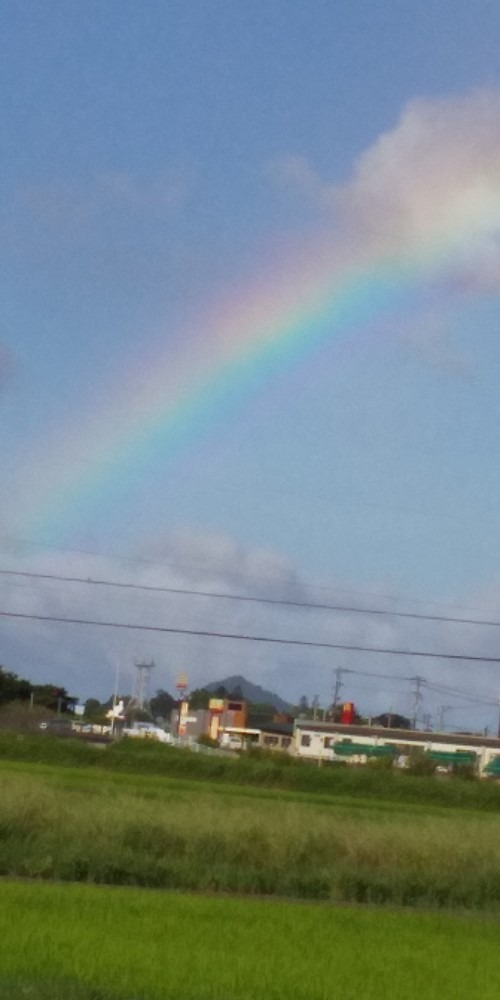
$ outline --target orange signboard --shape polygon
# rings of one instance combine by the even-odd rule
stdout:
[[[209,699],[209,710],[214,713],[222,713],[225,707],[225,703],[224,699],[214,698]]]

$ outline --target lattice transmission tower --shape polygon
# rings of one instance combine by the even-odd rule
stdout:
[[[143,710],[148,709],[149,705],[151,678],[153,670],[155,666],[154,660],[147,661],[135,660],[134,665],[136,670],[136,674],[133,695],[129,707]]]

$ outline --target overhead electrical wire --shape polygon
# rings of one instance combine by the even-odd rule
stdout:
[[[308,648],[329,649],[367,653],[454,661],[492,663],[500,664],[500,657],[390,648],[375,647],[352,644],[295,639],[239,633],[231,633],[135,623],[105,621],[93,619],[64,617],[59,616],[0,610],[0,617],[16,620],[42,621],[66,624],[149,632],[231,640],[274,644]]]
[[[372,653],[387,653],[394,655],[437,657],[446,659],[453,658],[456,654],[433,654],[425,652],[401,650],[383,650],[373,647],[362,647],[292,640],[269,637],[250,636],[205,632],[136,624],[103,622],[91,620],[62,618],[54,616],[31,615],[12,612],[0,612],[0,616],[34,620],[53,621],[57,623],[78,624],[131,629],[161,631],[198,636],[205,636],[252,641],[314,646],[322,648],[337,648]],[[433,682],[424,677],[419,677],[420,682],[431,692],[461,698],[483,706],[498,706],[498,699],[491,699],[486,696]],[[407,683],[417,681],[416,675],[399,675],[341,667],[342,674]],[[478,660],[485,659],[490,663],[490,658],[475,657]],[[469,660],[473,658],[457,656],[461,659]]]
[[[451,623],[476,626],[500,627],[500,620],[491,620],[401,611],[372,607],[360,607],[353,605],[323,603],[290,599],[238,594],[216,591],[206,591],[196,589],[117,581],[104,579],[24,570],[0,569],[0,576],[15,577],[48,581],[71,583],[137,591],[163,593],[179,596],[185,596],[297,608],[322,611],[330,611],[342,613],[374,615],[416,620],[430,621],[440,623]]]
[[[410,612],[400,612],[383,608],[362,607],[222,592],[136,583],[25,570],[0,569],[0,576],[100,586],[132,590],[166,593],[176,596],[187,596],[338,612],[379,615],[430,621],[499,627],[500,621]],[[335,649],[380,654],[492,663],[500,662],[500,658],[455,654],[380,648],[273,637],[214,632],[189,629],[179,629],[118,622],[102,622],[92,619],[72,619],[46,615],[34,615],[0,611],[2,617],[20,618],[101,627],[143,630],[248,641],[276,643],[288,645]],[[485,706],[498,706],[498,701],[461,689],[440,684],[421,677],[420,681],[429,691],[467,700]],[[343,668],[342,672],[361,677],[370,677],[393,681],[413,682],[418,678]],[[308,589],[355,594],[369,596],[367,592],[341,590],[337,588],[319,587],[307,584]],[[429,601],[418,601],[417,603],[445,607],[460,607],[457,605],[445,605]],[[125,561],[142,562],[146,561],[119,557]],[[401,600],[403,599],[382,594],[386,599]],[[160,563],[149,563],[158,566],[165,565]]]
[[[482,705],[498,706],[499,702],[484,695],[466,691],[462,689],[448,687],[431,681],[424,677],[417,678],[429,691],[439,693],[445,693],[450,696],[460,697]],[[368,671],[362,671],[357,669],[342,667],[340,670],[341,674],[350,674],[361,677],[367,677],[400,682],[416,682],[417,676],[398,675]]]
[[[498,706],[499,701],[476,694],[460,691],[424,680],[425,687],[432,692],[439,694],[443,694],[449,697],[453,697],[462,699],[484,705]]]
[[[39,548],[53,552],[87,556],[102,559],[110,559],[124,563],[130,563],[159,568],[173,567],[179,569],[196,570],[206,572],[208,567],[205,562],[199,564],[186,562],[176,559],[153,560],[142,557],[125,555],[121,553],[65,547],[8,536],[0,536],[0,548],[18,550],[22,548],[28,549]],[[480,609],[466,605],[445,603],[426,599],[410,598],[398,595],[356,589],[314,584],[306,580],[299,583],[285,579],[274,581],[253,574],[236,573],[223,569],[224,576],[247,582],[251,581],[279,586],[300,586],[306,589],[323,592],[345,594],[362,597],[374,597],[401,602],[445,608],[453,608],[459,610],[480,611]],[[214,566],[214,572],[220,572],[220,568]],[[489,613],[492,609],[486,609],[484,613]],[[477,624],[484,624],[481,620]],[[146,589],[146,585],[141,585]]]

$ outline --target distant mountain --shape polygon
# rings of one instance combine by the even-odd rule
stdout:
[[[229,693],[233,693],[237,690],[241,691],[242,698],[251,702],[261,704],[273,705],[277,711],[287,712],[290,707],[290,703],[285,702],[279,695],[250,682],[241,675],[233,675],[211,683],[204,686],[204,689],[210,692],[214,692],[221,687],[225,688]]]

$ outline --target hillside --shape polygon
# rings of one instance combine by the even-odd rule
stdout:
[[[291,705],[285,701],[277,694],[249,681],[241,675],[232,675],[217,681],[212,682],[204,686],[204,689],[214,693],[218,688],[223,687],[230,693],[237,691],[241,691],[241,696],[246,700],[255,703],[272,705],[279,711],[287,712]]]

